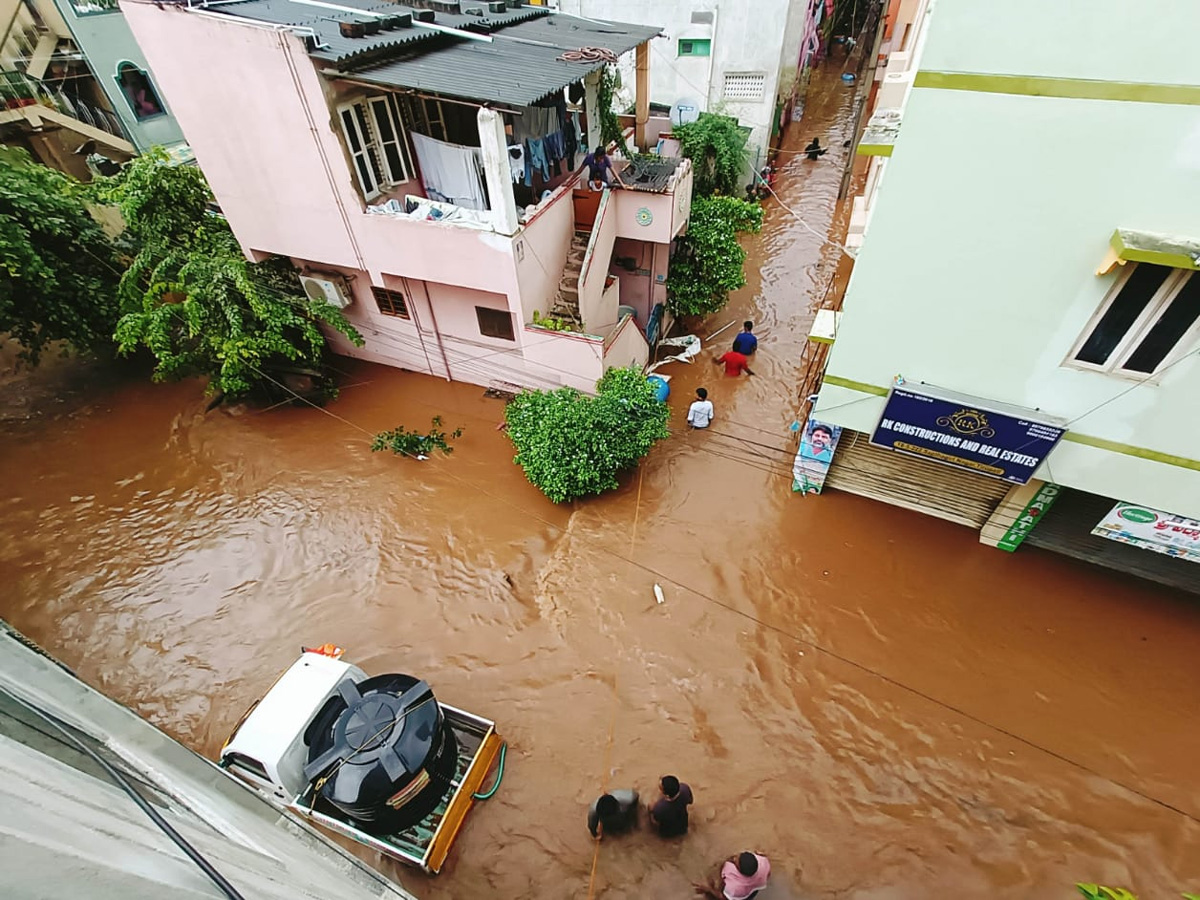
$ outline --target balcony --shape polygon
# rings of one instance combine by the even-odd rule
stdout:
[[[42,130],[47,124],[66,128],[84,137],[115,150],[132,155],[136,150],[128,139],[119,118],[112,112],[67,94],[63,89],[24,73],[15,71],[2,71],[0,75],[0,97],[4,108],[0,112],[0,124],[21,122],[33,130]]]

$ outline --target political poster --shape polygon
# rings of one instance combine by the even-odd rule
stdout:
[[[841,427],[828,424],[809,418],[802,433],[799,451],[795,459],[793,469],[793,491],[805,494],[819,494],[822,489],[841,435]]]

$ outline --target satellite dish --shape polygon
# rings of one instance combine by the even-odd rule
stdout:
[[[680,99],[673,104],[670,111],[670,120],[675,125],[683,125],[696,121],[703,110],[701,102],[697,99],[684,97]]]

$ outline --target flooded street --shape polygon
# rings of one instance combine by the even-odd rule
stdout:
[[[502,431],[503,406],[476,387],[349,361],[345,389],[330,409],[212,410],[198,384],[153,385],[131,376],[38,415],[9,417],[0,444],[2,616],[99,687],[211,759],[242,713],[306,645],[334,642],[368,672],[405,671],[425,677],[444,701],[494,719],[510,747],[502,788],[472,813],[443,873],[435,879],[385,863],[384,868],[420,898],[586,898],[594,858],[584,810],[603,787],[635,787],[651,797],[658,775],[675,772],[696,792],[691,834],[675,843],[640,833],[602,843],[593,895],[611,900],[686,897],[717,860],[747,848],[768,854],[775,876],[763,899],[1071,898],[1075,880],[1126,884],[1150,900],[1200,888],[1200,747],[1194,720],[1200,694],[1200,605],[1179,594],[1035,550],[1008,554],[979,544],[975,531],[835,491],[807,499],[790,492],[791,422],[797,415],[808,325],[841,254],[810,232],[844,234],[847,208],[836,203],[855,97],[834,71],[820,72],[784,147],[795,152],[816,134],[833,150],[817,163],[785,153],[762,233],[749,238],[748,285],[700,333],[751,317],[761,338],[752,378],[724,380],[706,351],[693,366],[672,365],[672,434],[616,493],[574,507],[555,507],[525,480]],[[452,457],[421,463],[368,451],[372,432],[423,425],[434,415],[465,431]],[[683,419],[694,387],[708,386],[717,414],[710,432],[687,432]]]

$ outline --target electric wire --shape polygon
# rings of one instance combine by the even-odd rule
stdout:
[[[138,807],[204,874],[230,900],[244,900],[243,895],[181,834],[141,795],[126,776],[113,766],[103,757],[75,736],[57,717],[38,708],[12,692],[4,692],[30,712],[49,724],[72,746],[95,762],[105,773]]]
[[[1086,764],[974,714],[954,704],[936,697],[918,688],[807,638],[802,637],[784,627],[767,621],[730,603],[723,601],[631,557],[601,544],[594,544],[597,549],[660,580],[665,581],[707,602],[829,658],[851,667],[905,692],[1057,760],[1200,825],[1200,817],[1111,777],[1101,773]],[[448,477],[558,531],[562,529],[543,517],[487,490],[480,484],[443,468],[443,473]],[[293,391],[296,398],[319,412],[326,414],[363,433],[370,434],[366,429],[323,408]],[[276,381],[283,390],[291,390]],[[262,377],[270,378],[260,371]]]

